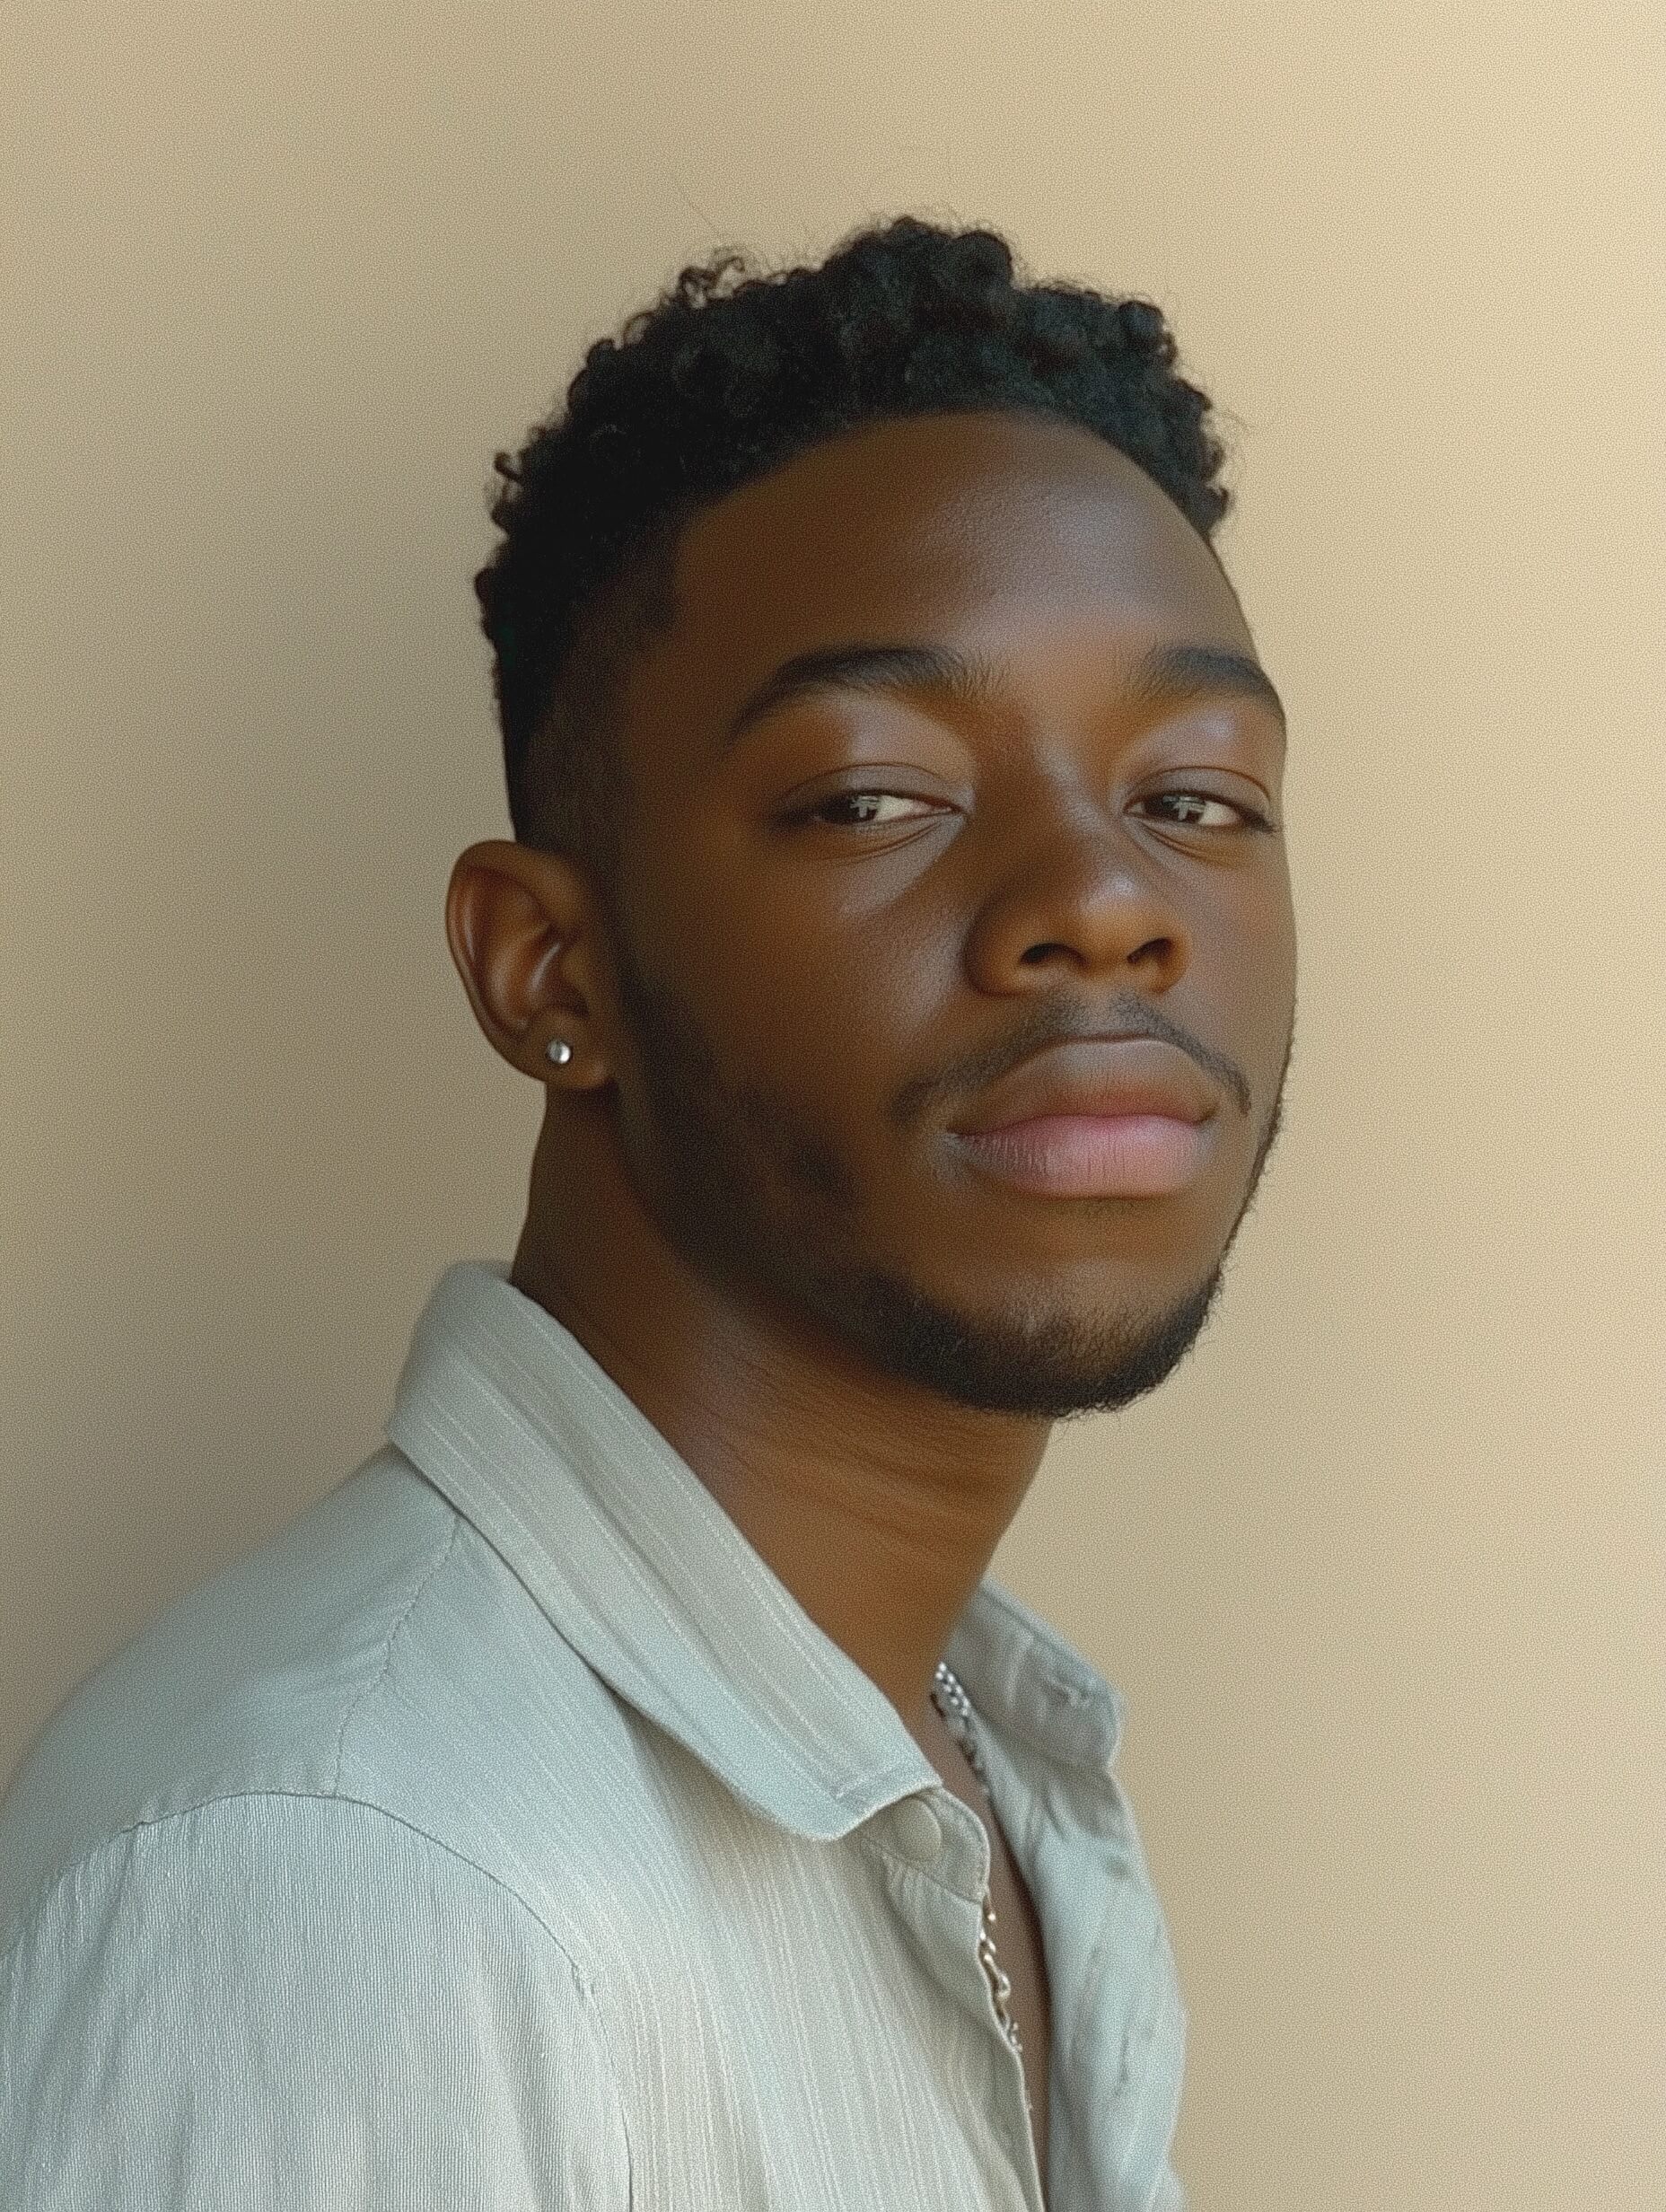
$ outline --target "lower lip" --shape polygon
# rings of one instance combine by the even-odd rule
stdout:
[[[951,1132],[954,1142],[987,1172],[1020,1189],[1048,1195],[1084,1197],[1162,1196],[1180,1190],[1200,1172],[1209,1148],[1211,1123],[1194,1124],[1165,1115],[1128,1115],[1114,1117],[1045,1116],[980,1134]]]

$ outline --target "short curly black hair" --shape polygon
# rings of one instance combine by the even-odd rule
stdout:
[[[1063,417],[1104,437],[1145,470],[1209,543],[1233,496],[1214,479],[1227,454],[1208,429],[1210,399],[1175,372],[1177,345],[1159,307],[1141,297],[1113,298],[1078,285],[1015,282],[1013,248],[991,227],[952,229],[906,214],[846,234],[820,266],[763,274],[738,250],[686,268],[653,305],[590,347],[558,412],[533,428],[516,457],[499,452],[491,517],[504,537],[473,581],[491,646],[511,821],[518,842],[573,856],[611,904],[631,794],[617,740],[617,716],[632,655],[671,626],[676,540],[696,510],[820,442],[865,422],[915,414],[995,409]]]

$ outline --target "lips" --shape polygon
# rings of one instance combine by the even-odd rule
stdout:
[[[1210,1159],[1216,1128],[1212,1123],[1190,1123],[1171,1116],[1123,1115],[1091,1118],[1048,1116],[986,1132],[951,1134],[949,1139],[981,1173],[1026,1194],[1056,1198],[1154,1198],[1176,1195],[1200,1178]]]
[[[956,1122],[951,1134],[977,1135],[1048,1117],[1109,1118],[1126,1116],[1163,1116],[1195,1126],[1210,1119],[1219,1110],[1219,1096],[1191,1058],[1173,1047],[1152,1039],[1080,1039],[1032,1056],[984,1093],[970,1113]]]

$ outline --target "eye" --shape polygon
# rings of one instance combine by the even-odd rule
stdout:
[[[874,803],[881,803],[929,805],[930,802],[911,799],[905,794],[855,789],[837,792],[824,800],[786,817],[789,822],[797,823],[823,820],[834,808],[843,806],[865,806]],[[829,823],[834,828],[860,828],[869,826],[890,826],[899,817],[891,816],[881,820],[871,813],[859,820]]]
[[[1177,790],[1151,794],[1136,803],[1156,805],[1173,803],[1190,809],[1213,806],[1241,817],[1240,823],[1206,825],[1195,820],[1175,822],[1174,826],[1189,828],[1205,827],[1245,828],[1269,834],[1276,826],[1267,814],[1243,802],[1223,799],[1217,794],[1200,791]]]

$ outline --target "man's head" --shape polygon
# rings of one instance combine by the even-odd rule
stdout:
[[[1156,309],[1071,288],[1015,285],[1004,241],[903,220],[849,241],[822,266],[715,294],[723,271],[686,270],[655,312],[592,349],[561,420],[533,434],[494,514],[506,539],[476,584],[493,644],[515,843],[472,847],[452,873],[447,929],[478,1019],[504,1058],[550,1086],[523,1251],[599,1215],[643,1259],[828,1356],[968,1408],[1053,1421],[1123,1406],[1162,1382],[1198,1337],[1276,1134],[1294,1030],[1295,938],[1282,825],[1283,729],[1276,710],[1247,694],[1139,695],[1134,663],[1165,645],[1206,645],[1254,659],[1254,643],[1208,536],[1228,506],[1202,394],[1173,374],[1174,345]],[[1171,1196],[1090,1199],[1022,1194],[969,1172],[950,1139],[990,1083],[1043,1046],[1111,1028],[1163,1040],[1187,1055],[1219,1099],[1204,1170]],[[823,688],[731,726],[787,660],[853,644],[926,645],[988,664],[982,695]],[[554,1035],[575,1047],[558,1074],[543,1056]]]

